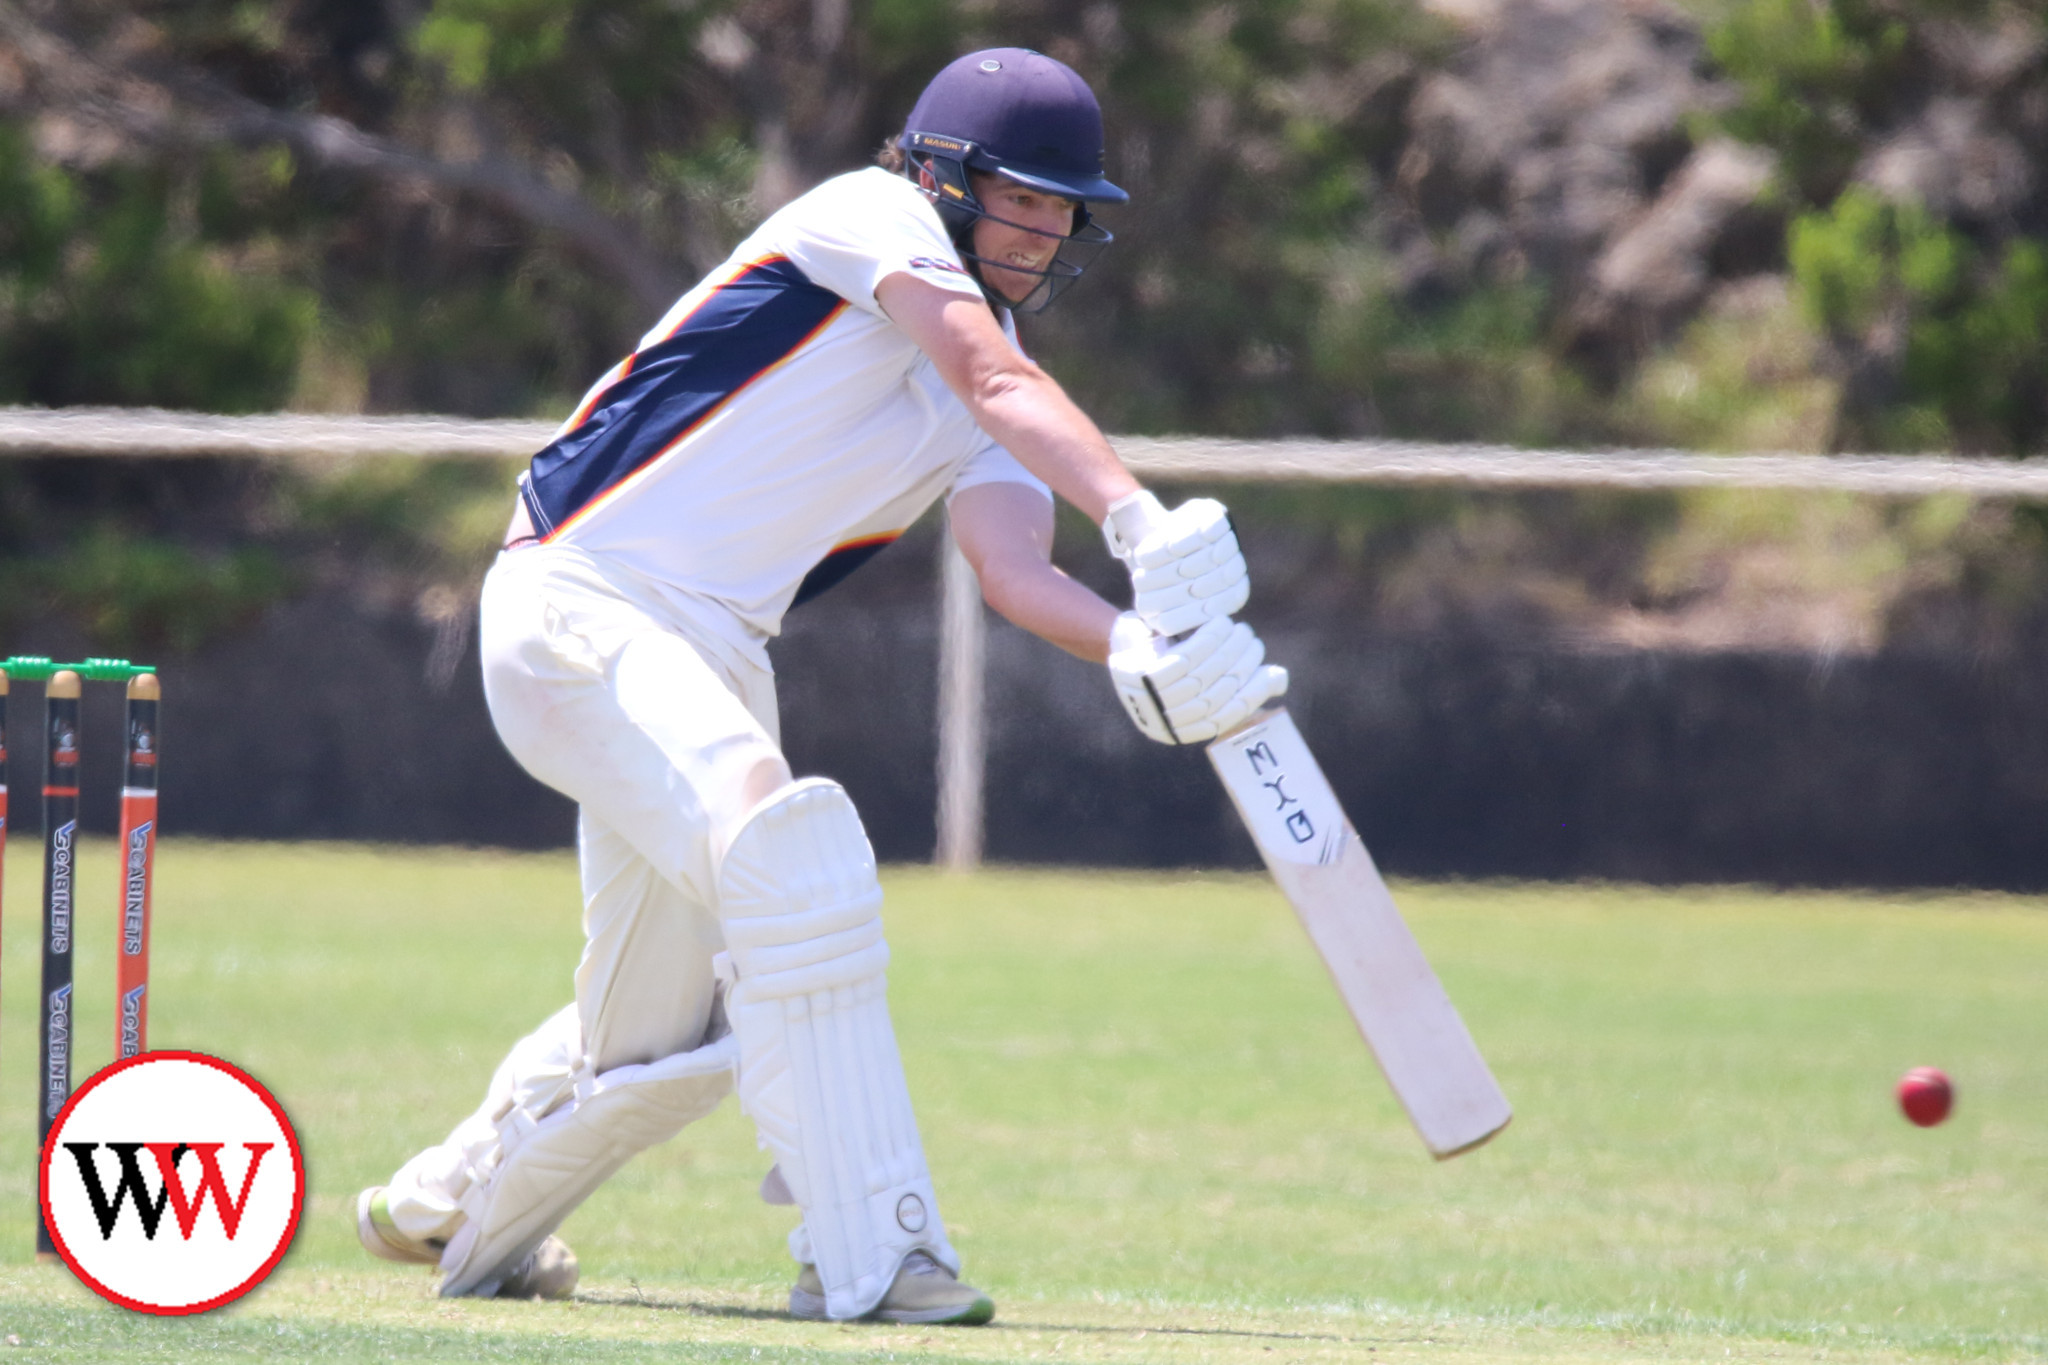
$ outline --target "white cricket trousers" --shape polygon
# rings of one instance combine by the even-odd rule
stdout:
[[[483,1105],[440,1143],[407,1162],[389,1185],[388,1206],[400,1230],[417,1239],[446,1240],[461,1227],[463,1197],[494,1160],[508,1114],[528,1123],[573,1097],[578,1080],[627,1064],[652,1062],[703,1044],[714,1002],[713,956],[724,949],[715,882],[718,855],[746,813],[746,780],[760,762],[781,759],[773,675],[694,645],[653,590],[564,546],[535,546],[502,554],[485,579],[479,610],[484,682],[490,713],[503,742],[530,774],[578,802],[585,946],[574,980],[575,1000],[515,1046],[498,1071]],[[732,1086],[729,1072],[702,1080],[721,1094]]]

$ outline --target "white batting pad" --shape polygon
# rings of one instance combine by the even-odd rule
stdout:
[[[739,1047],[738,1094],[803,1214],[808,1241],[833,1319],[855,1319],[876,1307],[908,1253],[921,1248],[957,1274],[959,1259],[944,1236],[885,1000],[887,951],[879,916],[882,895],[865,832],[844,790],[828,780],[808,779],[785,786],[754,810],[725,853],[720,872],[720,906],[735,982],[726,1005]]]
[[[459,1202],[467,1220],[443,1252],[441,1296],[494,1295],[502,1282],[589,1194],[640,1151],[674,1136],[687,1124],[710,1113],[728,1092],[738,1049],[734,1036],[727,1034],[701,1047],[652,1062],[573,1076],[575,1099],[538,1119],[514,1104],[497,1123],[497,1137]]]

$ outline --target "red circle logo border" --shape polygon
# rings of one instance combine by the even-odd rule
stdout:
[[[271,1111],[285,1137],[292,1158],[294,1185],[292,1212],[284,1232],[271,1256],[245,1281],[221,1295],[192,1305],[162,1306],[137,1301],[115,1291],[81,1269],[50,1213],[50,1169],[53,1144],[46,1142],[39,1161],[38,1199],[42,1218],[61,1259],[74,1275],[106,1300],[133,1311],[159,1316],[188,1316],[206,1312],[242,1297],[268,1277],[291,1247],[303,1214],[305,1195],[305,1163],[296,1130],[269,1089],[239,1067],[211,1055],[189,1051],[163,1050],[142,1053],[102,1068],[71,1094],[50,1127],[50,1137],[58,1136],[78,1102],[100,1084],[123,1071],[150,1062],[176,1060],[211,1067],[246,1084]]]

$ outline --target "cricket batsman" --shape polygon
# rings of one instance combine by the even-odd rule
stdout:
[[[801,1213],[788,1245],[800,1268],[789,1304],[797,1318],[979,1324],[995,1312],[990,1297],[961,1280],[923,1151],[886,1000],[882,890],[864,829],[844,789],[828,778],[795,779],[782,754],[768,646],[786,611],[842,579],[939,499],[989,604],[1014,623],[1109,670],[1126,709],[1148,737],[1177,744],[1213,739],[1286,687],[1250,629],[1229,619],[1248,597],[1246,568],[1222,505],[1201,499],[1169,511],[1127,473],[1100,431],[1019,348],[1011,314],[1045,307],[1110,239],[1089,208],[1129,198],[1105,177],[1102,113],[1084,80],[1048,56],[1011,47],[970,53],[936,75],[878,166],[829,180],[772,215],[597,383],[522,477],[512,527],[481,594],[485,696],[502,741],[531,774],[577,801],[585,942],[571,1002],[512,1047],[475,1113],[357,1201],[358,1236],[374,1256],[439,1266],[442,1295],[568,1296],[577,1261],[553,1230],[633,1154],[671,1137],[735,1089],[772,1161],[760,1193]],[[1134,609],[1125,613],[1051,566],[1054,493],[1095,519],[1134,577]]]

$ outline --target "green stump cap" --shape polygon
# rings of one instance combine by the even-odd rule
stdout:
[[[140,676],[154,674],[154,665],[132,663],[124,659],[93,657],[74,663],[59,663],[45,656],[13,656],[0,661],[0,674],[23,681],[52,681],[59,672],[70,672],[87,681],[127,682]]]

